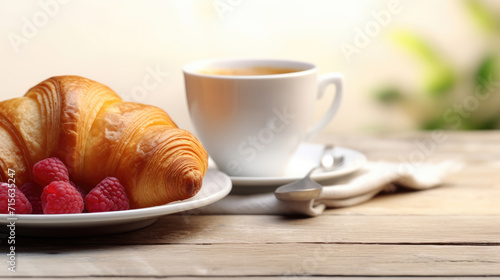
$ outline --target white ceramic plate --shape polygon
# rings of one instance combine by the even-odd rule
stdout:
[[[251,187],[260,186],[264,187],[275,186],[279,186],[293,181],[302,179],[312,168],[319,165],[320,159],[324,146],[319,144],[303,143],[293,157],[288,166],[284,176],[268,177],[240,177],[234,176],[230,177],[234,187],[240,188],[243,187]],[[342,147],[335,147],[335,153],[344,155],[344,164],[337,169],[329,171],[317,170],[312,174],[312,179],[319,181],[323,181],[349,174],[358,170],[365,164],[367,160],[365,155],[358,151]]]
[[[228,176],[221,172],[214,170],[209,170],[203,180],[203,185],[200,191],[192,198],[167,204],[160,206],[122,211],[93,213],[65,214],[43,215],[15,215],[15,234],[34,236],[80,236],[99,235],[131,231],[145,227],[152,224],[161,216],[178,212],[194,209],[207,205],[223,198],[231,191],[231,182]],[[2,232],[5,232],[6,226],[10,222],[6,219],[12,216],[5,214],[0,214]]]

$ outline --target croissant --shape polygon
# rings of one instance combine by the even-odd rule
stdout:
[[[160,205],[194,196],[199,190],[208,165],[208,155],[202,145],[190,132],[178,128],[165,111],[153,106],[123,101],[116,93],[106,86],[94,81],[78,76],[60,76],[47,79],[29,90],[24,97],[16,98],[0,102],[0,180],[7,182],[9,170],[14,171],[17,187],[33,180],[32,167],[36,162],[49,157],[57,157],[65,163],[73,181],[88,191],[106,177],[111,176],[118,178],[127,191],[131,208],[139,208]]]

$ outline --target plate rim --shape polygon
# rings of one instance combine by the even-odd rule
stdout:
[[[56,214],[18,214],[14,215],[4,214],[0,214],[0,225],[7,225],[13,220],[8,218],[16,218],[15,222],[16,226],[35,226],[39,225],[54,226],[66,226],[70,227],[75,225],[104,223],[109,222],[109,223],[138,220],[152,218],[157,218],[166,215],[199,208],[215,202],[223,198],[229,194],[232,188],[232,182],[226,174],[217,170],[207,170],[204,180],[210,176],[219,176],[225,181],[220,184],[215,184],[218,186],[217,190],[210,192],[202,197],[196,198],[196,195],[191,198],[172,202],[162,205],[150,207],[120,211],[116,211],[92,213]],[[212,181],[203,183],[208,186]]]

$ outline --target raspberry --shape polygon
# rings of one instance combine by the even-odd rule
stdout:
[[[31,204],[32,208],[32,214],[43,214],[42,202],[41,201],[41,196],[43,189],[38,184],[34,183],[25,183],[20,189],[20,191],[24,194]]]
[[[40,161],[33,166],[33,173],[35,182],[39,184],[40,186],[44,187],[48,185],[54,181],[64,181],[69,182],[69,174],[67,169],[63,162],[59,158],[51,157],[53,158],[48,158]]]
[[[87,194],[85,190],[79,186],[74,183],[75,182],[70,181],[69,183],[79,192],[82,197],[82,199],[85,199],[86,194]]]
[[[128,198],[126,192],[124,188],[120,183],[117,178],[112,177],[108,177],[103,180],[94,188],[89,192],[85,198],[85,202],[86,206],[88,212],[101,212],[110,211],[129,210],[129,203]]]
[[[85,205],[85,197],[87,193],[83,188],[75,184],[74,182],[70,181],[70,184],[74,187],[75,187],[78,192],[79,192],[81,196],[83,201],[84,201],[84,208],[82,212],[83,213],[87,212]]]
[[[17,187],[11,188],[9,184],[5,183],[0,183],[0,213],[4,214],[8,214],[12,211],[13,214],[30,214],[32,211],[32,207],[29,201],[26,197]],[[13,198],[10,194],[15,193]]]
[[[63,181],[54,181],[44,188],[41,198],[42,200],[42,205],[44,214],[60,214],[77,213],[81,213],[84,207],[83,200],[80,194],[69,182]]]

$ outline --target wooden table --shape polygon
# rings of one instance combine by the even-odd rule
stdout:
[[[305,279],[333,276],[340,278],[356,276],[368,278],[384,276],[401,278],[420,276],[425,277],[500,276],[500,132],[468,132],[464,133],[446,133],[446,141],[437,145],[428,160],[454,159],[463,160],[468,164],[463,171],[448,178],[442,187],[422,192],[404,192],[379,196],[369,202],[355,207],[328,210],[324,215],[314,218],[297,218],[268,215],[191,215],[187,220],[185,215],[167,215],[149,228],[129,233],[91,238],[51,239],[17,237],[17,273],[7,271],[5,261],[0,277],[39,277],[63,279],[122,278],[156,279],[169,276],[178,279],[220,278],[229,279],[284,279],[290,277]],[[360,150],[371,160],[400,160],[419,147],[415,141],[427,141],[432,138],[430,133],[410,133],[394,135],[321,137],[320,141],[333,141],[340,145]]]

